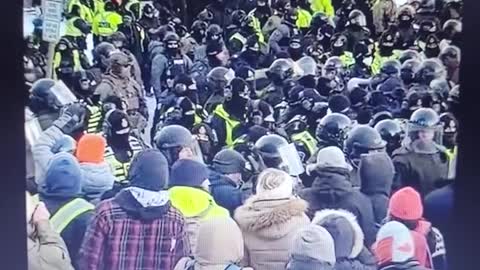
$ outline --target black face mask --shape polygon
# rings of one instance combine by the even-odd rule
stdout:
[[[303,54],[303,51],[301,47],[299,48],[294,48],[290,47],[289,46],[288,51],[292,59],[295,61],[299,59],[300,59]]]
[[[429,58],[433,58],[438,56],[440,52],[440,48],[437,46],[432,48],[426,47],[424,52],[426,57]]]

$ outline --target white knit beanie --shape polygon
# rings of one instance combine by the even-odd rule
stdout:
[[[292,197],[293,193],[294,182],[291,176],[285,172],[277,169],[270,168],[265,170],[258,176],[258,180],[256,189],[256,193],[261,196],[270,199],[281,199],[288,198]]]
[[[399,222],[395,221],[392,221],[387,223],[381,227],[377,234],[376,242],[374,246],[375,255],[380,264],[385,263],[389,261],[396,263],[401,263],[409,260],[415,257],[415,248],[414,241],[409,230],[406,226]]]
[[[293,245],[290,252],[291,255],[296,256],[294,255],[305,256],[317,260],[321,262],[326,262],[334,265],[336,261],[334,242],[333,238],[328,231],[324,228],[318,225],[314,224],[310,224],[307,226],[300,230],[296,235],[294,239]]]
[[[331,147],[327,147],[320,150],[317,155],[317,159],[316,163],[317,167],[333,167],[342,168],[350,170],[351,166],[346,162],[345,156],[341,149],[335,146],[329,146]]]

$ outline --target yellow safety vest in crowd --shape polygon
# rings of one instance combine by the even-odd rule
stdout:
[[[95,134],[100,132],[100,124],[102,117],[102,112],[100,107],[98,106],[89,106],[88,104],[87,108],[90,112],[90,116],[88,120],[87,125],[86,133],[91,134]]]
[[[80,60],[80,56],[78,50],[74,49],[72,50],[73,58],[73,72],[82,70],[82,68]],[[62,57],[60,52],[56,52],[54,56],[53,63],[53,69],[55,70],[60,67],[61,61],[62,61]],[[55,71],[54,74],[56,75]]]
[[[232,145],[227,148],[232,149],[236,146],[247,142],[246,138],[247,140],[247,135],[243,135],[239,137],[233,141]]]
[[[318,12],[320,12],[327,15],[328,17],[332,18],[335,14],[335,13],[331,0],[311,0],[311,6],[310,4],[311,9],[315,15]]]
[[[77,37],[84,36],[84,35],[79,28],[77,28],[74,24],[76,20],[83,19],[79,17],[74,17],[68,20],[67,19],[65,33],[66,36]]]
[[[375,75],[379,73],[383,63],[389,60],[398,60],[400,55],[401,51],[397,50],[393,50],[393,54],[390,56],[385,57],[381,56],[378,50],[375,53],[373,61],[371,65],[372,76],[373,75]]]
[[[80,7],[80,17],[90,24],[93,22],[94,13],[95,12],[88,7],[89,6],[84,5],[79,1],[81,0],[71,0],[68,6],[68,13],[71,13],[74,5],[76,5]]]
[[[252,17],[252,21],[250,25],[254,30],[258,38],[258,41],[261,43],[265,43],[265,39],[263,34],[262,31],[262,27],[259,19],[254,16],[253,13],[251,15],[247,15]]]
[[[354,64],[355,64],[355,60],[352,53],[348,51],[346,51],[340,56],[339,56],[344,66],[344,67],[348,67]]]
[[[59,209],[57,211],[50,219],[51,224],[54,230],[55,231],[60,234],[73,220],[82,214],[95,209],[94,205],[81,198],[76,198],[63,206]]]
[[[303,132],[298,133],[291,136],[292,140],[292,141],[297,142],[302,144],[306,147],[309,152],[310,156],[314,155],[316,153],[317,149],[317,142],[315,138],[307,131],[303,131]]]
[[[100,36],[108,37],[114,33],[118,30],[118,25],[120,25],[123,21],[121,16],[117,13],[115,12],[107,11],[105,12],[101,12],[96,15],[93,21],[92,27],[92,31],[95,35]]]
[[[105,11],[104,6],[105,8],[105,4],[104,0],[94,0],[94,14],[99,14],[97,13],[103,12]]]
[[[116,181],[120,183],[124,183],[128,182],[127,177],[131,162],[136,155],[143,150],[141,143],[134,137],[130,135],[129,140],[130,146],[132,150],[133,154],[129,162],[123,163],[117,160],[111,147],[109,146],[106,148],[104,156],[105,161],[109,164],[112,169],[113,173],[116,178]]]
[[[218,104],[214,111],[214,114],[221,118],[225,121],[226,127],[226,134],[225,143],[228,147],[229,146],[233,145],[233,131],[239,124],[240,126],[240,122],[235,120],[231,119],[229,114],[224,110],[223,104]]]
[[[296,26],[300,29],[302,29],[309,28],[311,23],[312,17],[312,16],[309,11],[302,9],[298,9],[298,13],[297,17]]]

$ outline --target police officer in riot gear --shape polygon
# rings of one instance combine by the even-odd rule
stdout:
[[[409,89],[416,81],[416,75],[419,70],[421,64],[419,60],[413,59],[409,59],[402,64],[400,74],[400,78],[401,78],[406,89]]]
[[[154,141],[157,149],[159,149],[165,156],[168,162],[170,168],[177,160],[182,159],[197,159],[199,154],[198,145],[196,141],[189,130],[182,126],[176,125],[169,125],[158,130],[155,136]]]
[[[125,54],[121,52],[115,52],[109,56],[110,63],[109,70],[95,90],[95,94],[100,96],[100,101],[103,102],[110,96],[115,96],[122,100],[123,106],[117,109],[122,109],[126,111],[128,115],[131,128],[136,132],[143,132],[147,125],[148,111],[143,91],[136,81],[131,77],[131,59]]]
[[[452,19],[445,22],[442,29],[442,39],[440,43],[440,49],[443,50],[446,46],[451,45],[460,46],[460,39],[462,31],[462,25],[461,21],[453,19]]]
[[[461,56],[461,52],[459,48],[453,45],[450,45],[443,48],[438,58],[442,62],[446,69],[446,78],[450,85],[454,85],[459,84],[459,76]]]
[[[393,152],[401,147],[401,143],[403,139],[404,134],[402,128],[397,120],[390,119],[386,119],[378,122],[374,127],[378,132],[381,136],[383,140],[387,142],[386,150],[390,157],[393,155]]]
[[[231,71],[224,67],[215,67],[208,73],[205,85],[199,85],[198,88],[199,88],[198,92],[199,96],[200,104],[202,104],[206,111],[210,113],[214,110],[217,104],[223,103],[224,99],[224,90],[225,88],[233,78],[233,75]]]
[[[30,94],[28,107],[38,120],[41,128],[44,130],[51,126],[55,120],[59,117],[60,111],[63,105],[60,102],[52,90],[55,85],[55,81],[48,79],[40,79],[34,83],[30,91]]]
[[[93,51],[93,65],[89,70],[90,73],[93,74],[96,83],[98,84],[100,83],[102,79],[102,75],[106,73],[109,66],[109,62],[108,59],[111,53],[117,49],[113,46],[113,44],[105,42],[101,42],[101,43],[97,45]]]
[[[257,94],[258,97],[264,100],[272,106],[276,111],[276,106],[282,102],[284,98],[284,82],[290,78],[292,78],[294,74],[293,65],[293,61],[289,59],[276,59],[272,64],[267,72],[267,76],[272,83],[266,90],[264,93]]]
[[[410,88],[410,91],[415,91],[421,94],[431,91],[430,84],[434,79],[444,79],[446,75],[445,68],[442,64],[438,59],[428,59],[423,61],[417,73],[416,79],[417,83]]]
[[[327,97],[332,93],[342,93],[345,89],[345,85],[344,76],[345,70],[341,59],[337,56],[333,56],[328,59],[325,64],[323,68],[323,72],[322,77],[319,78],[317,88],[319,92],[322,96]]]
[[[369,78],[371,75],[371,64],[373,60],[374,48],[374,43],[369,39],[357,43],[353,49],[353,56],[355,60],[354,64],[348,67],[350,71],[350,78]]]
[[[103,133],[106,138],[107,146],[104,157],[106,162],[110,165],[113,170],[113,173],[117,180],[114,186],[114,190],[118,190],[127,185],[128,185],[128,181],[127,177],[130,164],[136,154],[137,154],[146,148],[139,139],[132,135],[132,126],[130,125],[129,116],[119,109],[112,109],[105,114],[105,119],[103,123]]]
[[[365,16],[362,11],[356,9],[351,11],[348,17],[348,21],[344,33],[347,38],[348,43],[347,50],[352,51],[359,42],[366,40],[370,37],[370,30],[366,26],[366,20]]]
[[[331,52],[326,53],[326,57],[338,56],[341,60],[344,67],[348,67],[354,64],[354,60],[352,52],[348,51],[348,43],[347,36],[343,33],[337,33],[332,37],[331,42]]]
[[[445,149],[442,145],[443,128],[440,122],[440,119],[436,112],[429,108],[421,108],[413,113],[407,125],[406,136],[402,147],[393,153],[393,161],[395,166],[396,172],[394,183],[394,188],[406,186],[410,186],[416,189],[421,195],[425,195],[434,190],[436,183],[447,178],[449,165],[449,160]]]
[[[322,118],[319,124],[315,133],[316,137],[318,141],[318,148],[321,149],[330,146],[335,146],[344,149],[344,143],[350,130],[352,126],[352,121],[348,117],[343,114],[337,113],[332,113]]]
[[[413,25],[415,10],[409,5],[405,5],[400,8],[398,12],[397,19],[396,36],[395,34],[396,43],[395,48],[401,50],[405,50],[410,48],[414,46],[415,41],[416,37],[416,32]]]
[[[383,140],[378,131],[371,127],[367,125],[358,125],[351,130],[348,134],[345,143],[345,152],[349,161],[353,168],[351,176],[351,180],[354,187],[360,187],[361,182],[357,174],[357,172],[360,160],[362,154],[367,154],[373,152],[382,152],[386,150],[387,142]]]
[[[282,20],[282,24],[274,31],[269,38],[268,43],[271,49],[273,54],[275,55],[280,52],[288,50],[289,42],[292,37],[301,34],[295,24],[297,19],[297,11],[294,7],[287,10],[287,11]]]
[[[376,74],[380,72],[381,67],[384,62],[388,60],[397,59],[399,52],[395,50],[395,36],[391,33],[387,31],[381,36],[378,43],[379,43],[378,49],[375,53],[374,59],[372,65],[372,74]]]
[[[218,140],[218,147],[228,146],[229,147],[233,146],[233,141],[246,131],[245,123],[247,106],[249,99],[249,91],[247,83],[242,78],[234,78],[231,82],[224,90],[224,103],[216,105],[213,111],[213,115],[208,122],[212,128],[216,133]]]

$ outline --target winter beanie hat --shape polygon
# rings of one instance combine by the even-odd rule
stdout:
[[[407,227],[401,223],[396,221],[391,221],[381,227],[377,234],[377,239],[374,245],[373,250],[375,256],[377,260],[377,264],[380,266],[391,263],[400,263],[408,261],[415,257],[415,245],[411,233]]]
[[[315,165],[318,167],[332,167],[341,168],[349,170],[351,169],[351,167],[346,161],[345,156],[342,150],[339,148],[335,146],[330,146],[328,147],[323,148],[318,152],[317,156],[317,160]]]
[[[366,100],[368,93],[367,91],[359,87],[355,87],[350,93],[349,96],[350,102],[351,100],[352,107],[356,107],[360,106],[366,102]]]
[[[130,180],[131,186],[136,187],[147,190],[154,191],[158,191],[163,190],[168,182],[169,173],[168,168],[168,163],[166,159],[162,153],[158,150],[154,149],[147,149],[137,154],[131,163],[131,165],[128,174],[128,179]]]
[[[401,189],[394,193],[390,199],[389,204],[388,210],[390,215],[397,218],[401,220],[413,221],[421,219],[423,215],[423,206],[420,194],[416,190],[411,187],[406,187]]]
[[[170,178],[169,187],[180,186],[192,187],[196,187],[201,188],[203,182],[209,177],[208,169],[205,165],[197,161],[188,159],[180,159],[174,163],[171,169],[171,176]]]
[[[344,113],[350,108],[351,104],[349,98],[344,95],[340,94],[336,94],[336,95],[331,96],[328,102],[328,106],[331,112],[334,113]]]
[[[64,134],[52,147],[51,151],[54,153],[66,152],[70,153],[74,153],[76,149],[76,143],[75,139],[70,136]]]
[[[112,134],[119,135],[125,135],[129,133],[130,131],[130,126],[127,115],[123,112],[117,109],[113,111],[108,115],[108,119],[106,119],[110,125],[110,130]]]
[[[102,136],[95,134],[86,134],[81,137],[78,143],[76,154],[77,159],[81,163],[91,163],[98,164],[104,162],[104,154],[106,146],[106,140]]]
[[[53,196],[70,197],[79,195],[81,191],[82,173],[78,162],[73,155],[63,152],[55,155],[49,162],[45,176],[44,187],[42,193],[45,195]]]
[[[226,149],[221,151],[216,154],[213,160],[213,168],[218,172],[223,174],[227,174],[240,173],[244,171],[246,162],[245,158],[241,154],[234,150]]]
[[[299,231],[296,235],[293,241],[293,246],[291,247],[290,254],[293,256],[305,256],[312,259],[323,262],[326,262],[332,265],[334,265],[336,261],[335,252],[334,241],[332,237],[328,231],[324,228],[318,225],[311,224]]]
[[[263,171],[258,177],[258,182],[256,188],[257,194],[263,197],[270,199],[283,199],[290,198],[293,194],[293,188],[294,184],[293,180],[290,175],[283,171],[276,169],[270,168]]]

